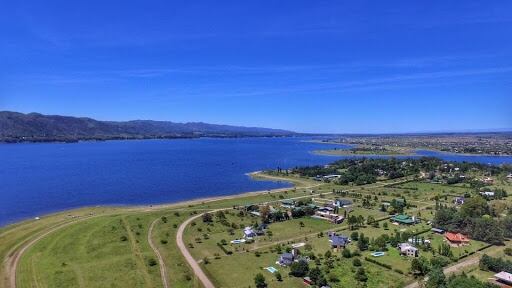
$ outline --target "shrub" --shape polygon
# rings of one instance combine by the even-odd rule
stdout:
[[[128,240],[128,238],[124,235],[120,237],[120,241],[124,242]]]
[[[163,239],[159,241],[162,243],[160,244],[167,244],[168,242],[168,240]]]
[[[150,258],[149,260],[148,258],[148,265],[152,267],[153,266],[157,265],[158,264],[156,260],[154,258]]]

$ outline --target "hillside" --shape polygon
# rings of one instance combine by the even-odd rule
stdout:
[[[99,121],[95,119],[33,113],[26,114],[7,111],[0,111],[0,142],[40,142],[61,141],[72,142],[82,140],[138,139],[216,137],[241,137],[288,136],[296,134],[290,131],[266,128],[219,125],[199,122],[181,123],[166,121],[138,120],[121,122],[115,121]]]

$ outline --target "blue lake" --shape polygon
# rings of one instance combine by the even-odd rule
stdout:
[[[85,206],[116,204],[152,204],[167,203],[198,198],[285,187],[290,184],[282,182],[253,181],[245,174],[249,172],[280,167],[285,168],[303,165],[325,164],[344,157],[321,156],[309,153],[314,150],[332,148],[331,144],[321,144],[306,142],[298,138],[260,138],[214,139],[202,139],[86,142],[70,144],[0,144],[0,226],[15,221],[55,211]],[[496,157],[452,155],[420,150],[421,155],[435,156],[452,161],[470,161],[495,164],[512,163],[512,157]]]

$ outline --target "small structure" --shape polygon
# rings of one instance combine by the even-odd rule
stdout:
[[[457,246],[468,245],[470,241],[466,236],[460,233],[446,232],[445,235],[445,239],[452,245]]]
[[[329,212],[324,212],[319,210],[314,213],[316,214],[311,217],[315,218],[319,218],[320,219],[327,220],[334,224],[339,224],[343,222],[344,220],[344,216]]]
[[[403,255],[410,257],[418,257],[419,253],[419,250],[415,247],[408,243],[402,243],[398,245],[398,249],[400,250],[400,254]]]
[[[502,271],[494,275],[496,282],[510,286],[512,286],[512,274],[507,272]]]
[[[413,217],[407,216],[409,215],[399,214],[401,215],[396,215],[392,217],[391,216],[391,221],[396,222],[400,224],[405,224],[407,225],[416,224],[416,219]]]
[[[250,227],[245,227],[243,233],[244,231],[244,238],[252,238],[257,236],[256,232]]]
[[[350,239],[348,237],[341,235],[337,235],[337,234],[333,232],[329,232],[328,234],[329,238],[329,242],[331,243],[331,247],[334,249],[339,249],[344,248],[350,243]]]
[[[488,184],[493,184],[494,182],[494,180],[492,178],[488,177],[481,179],[482,182]]]
[[[506,177],[508,181],[512,181],[512,173],[506,176]]]
[[[457,205],[463,205],[465,200],[466,199],[462,196],[460,197],[455,197],[454,200],[454,204]]]
[[[353,203],[352,201],[345,199],[335,199],[333,202],[333,206],[340,208],[348,207],[352,205]]]
[[[292,253],[284,253],[282,254],[281,254],[277,262],[277,264],[281,265],[282,266],[289,266],[293,263],[295,259],[295,255]]]
[[[332,175],[327,175],[323,176],[324,181],[325,180],[329,180],[336,179],[341,177],[341,175],[337,174],[330,174]]]
[[[294,208],[295,206],[295,202],[294,200],[290,200],[287,199],[279,201],[281,202],[281,207],[286,208]]]
[[[484,192],[480,192],[480,196],[481,195],[485,197],[494,197],[495,195],[495,193],[491,191],[486,191]]]
[[[438,228],[432,228],[431,231],[438,234],[443,234],[446,232],[442,229]]]
[[[312,279],[311,281],[310,277],[304,277],[303,280],[304,284],[308,285],[312,285]]]

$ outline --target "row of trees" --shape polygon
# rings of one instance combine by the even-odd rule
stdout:
[[[459,232],[469,235],[472,239],[483,241],[492,244],[501,244],[505,237],[512,237],[512,214],[498,220],[491,217],[492,212],[486,200],[479,196],[466,199],[459,212],[454,208],[442,208],[437,211],[434,218],[434,225],[445,230]]]

